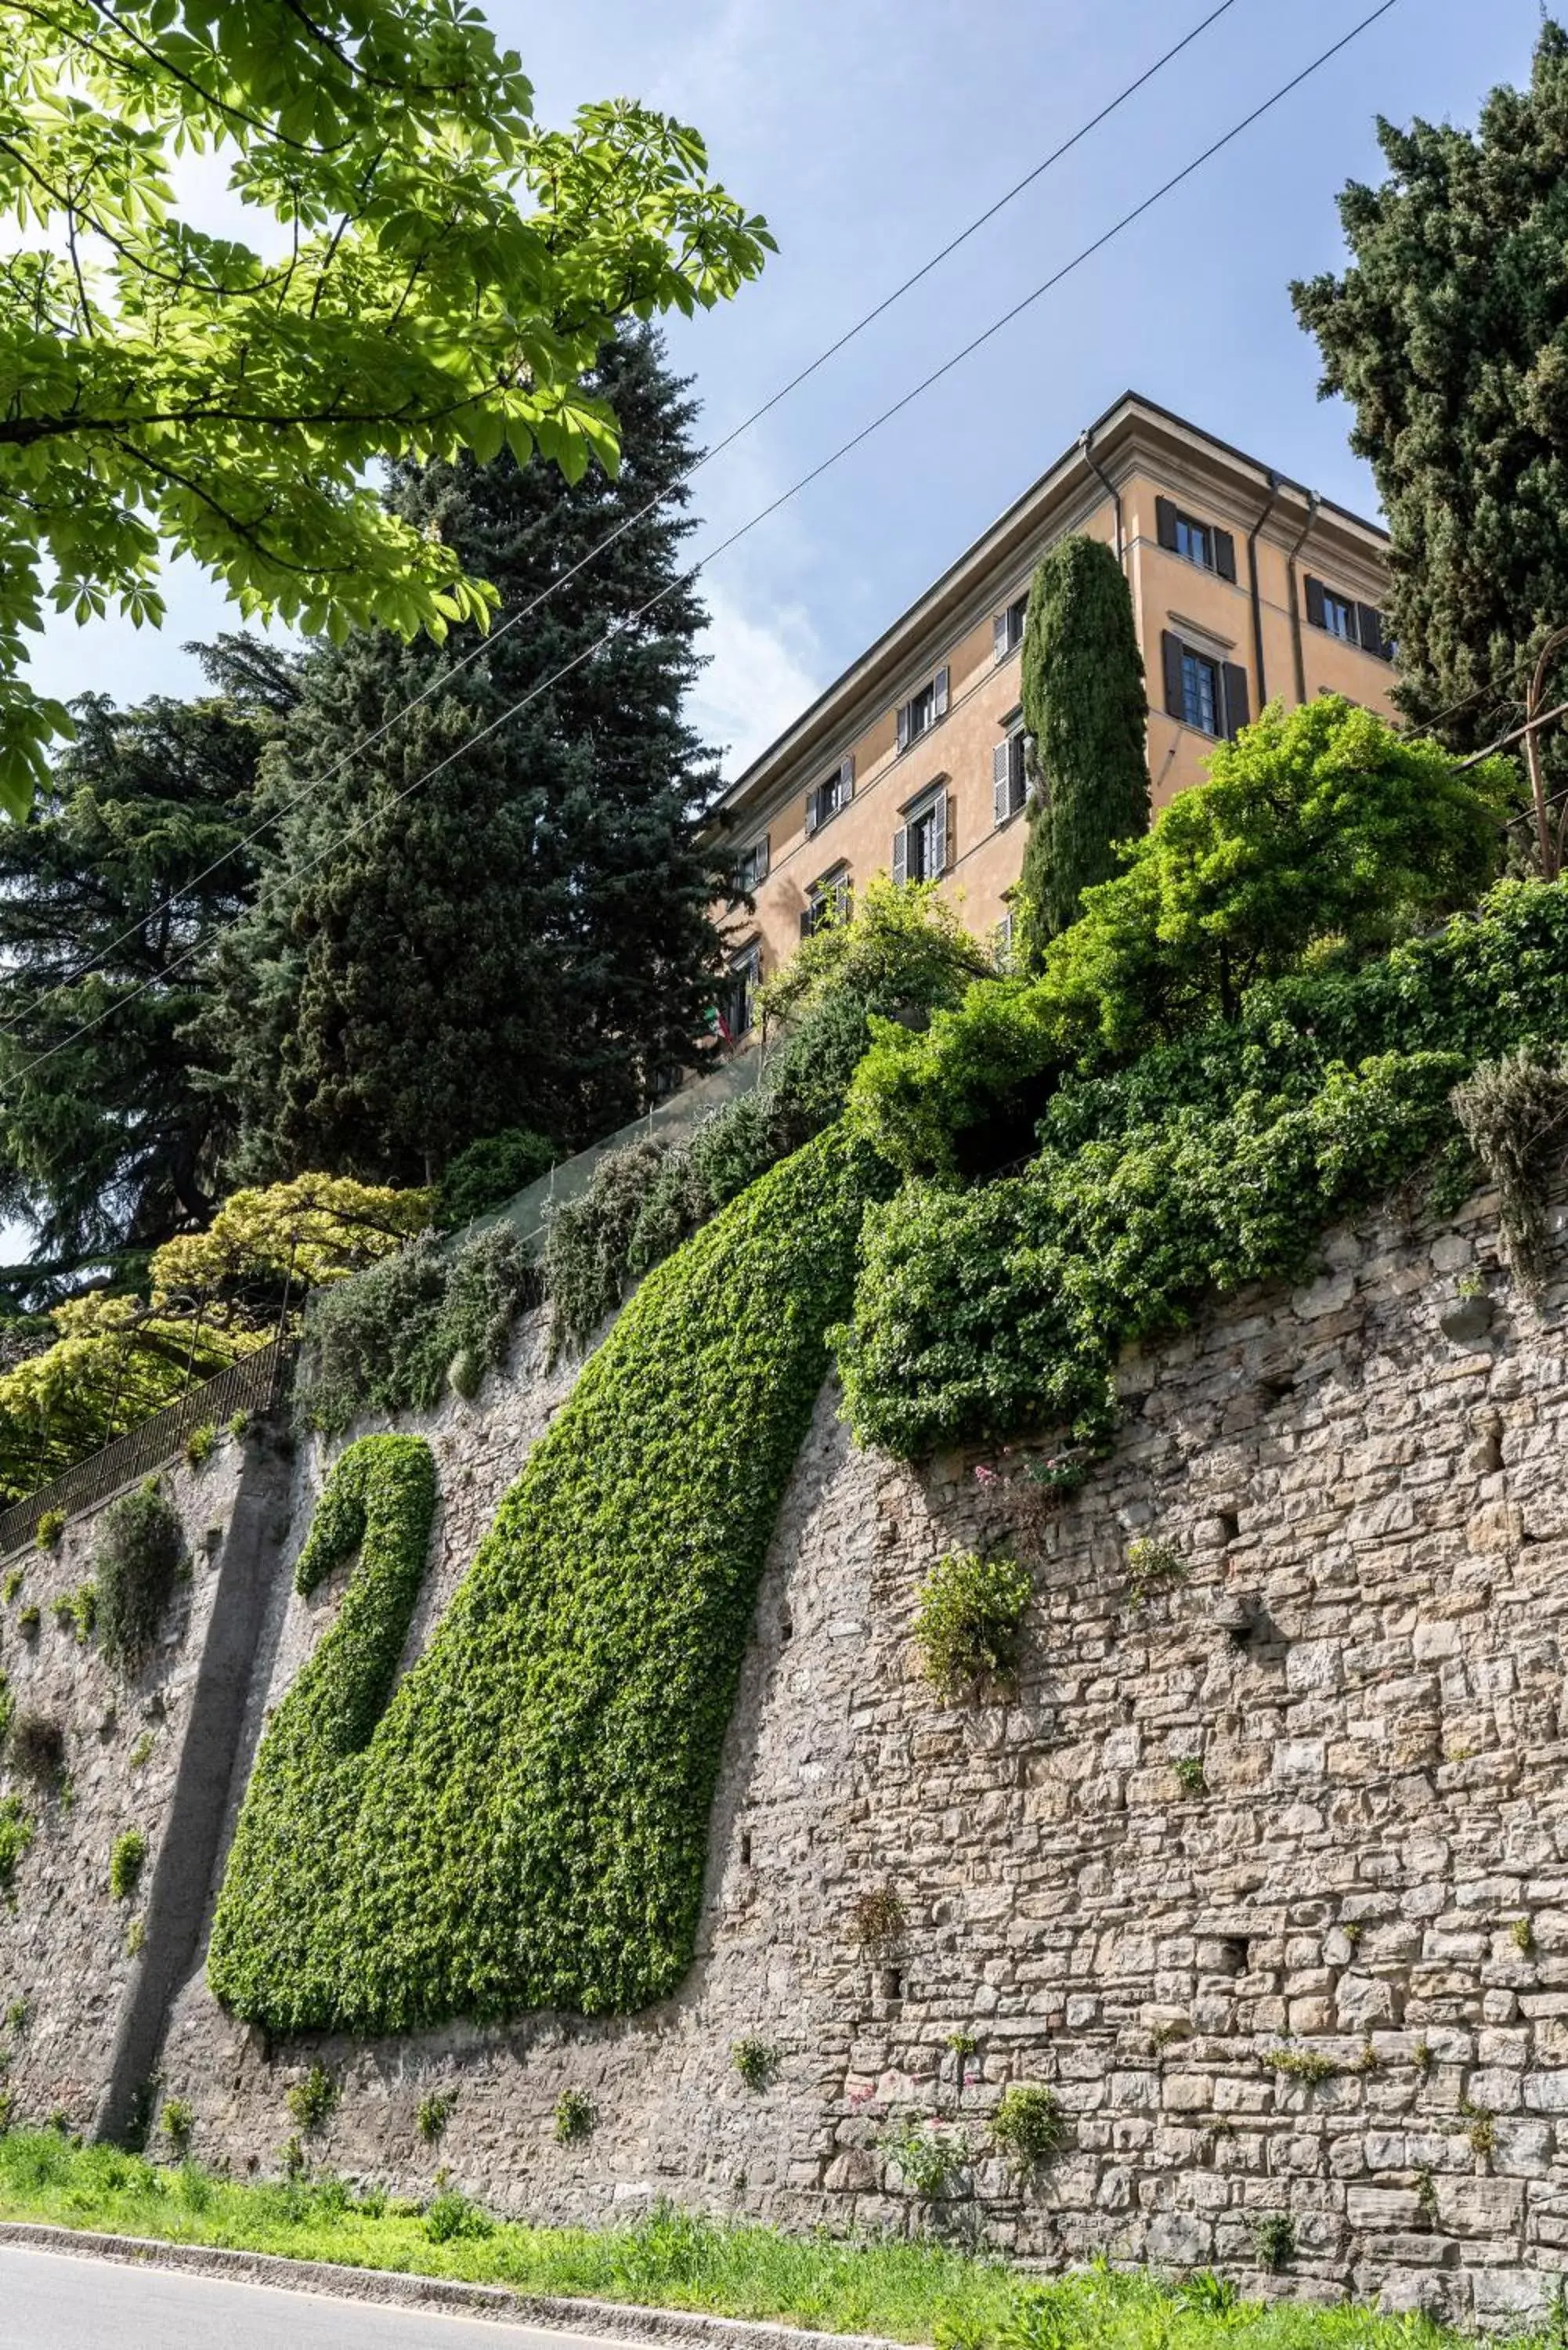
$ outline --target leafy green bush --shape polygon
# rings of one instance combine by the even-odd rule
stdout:
[[[17,1795],[11,1794],[0,1799],[0,1895],[9,1894],[13,1887],[17,1867],[32,1842],[35,1831],[33,1820]]]
[[[337,1435],[363,1413],[429,1409],[438,1401],[461,1357],[467,1362],[475,1387],[483,1371],[504,1361],[517,1315],[538,1296],[538,1274],[518,1233],[504,1223],[476,1234],[452,1252],[431,1232],[352,1279],[316,1293],[310,1303],[296,1388],[296,1418],[301,1427]]]
[[[116,1841],[111,1851],[109,1874],[110,1898],[117,1901],[130,1899],[136,1891],[146,1859],[148,1847],[145,1836],[139,1830],[132,1828],[123,1833]]]
[[[443,2092],[431,2092],[421,2100],[416,2111],[416,2126],[421,2140],[428,2145],[437,2144],[443,2134],[457,2102],[457,2091],[450,2090]]]
[[[483,2210],[457,2190],[443,2188],[433,2199],[425,2216],[426,2233],[433,2243],[446,2243],[462,2239],[485,2239],[493,2233],[494,2223]]]
[[[177,1514],[152,1478],[109,1505],[101,1520],[93,1558],[98,1596],[98,1617],[104,1654],[128,1674],[134,1672],[151,1652],[187,1557],[183,1532]]]
[[[926,2201],[941,2198],[973,2159],[974,2149],[965,2133],[915,2113],[892,2120],[878,2136],[877,2145],[889,2158],[912,2192]]]
[[[289,2116],[303,2134],[313,2134],[324,2128],[338,2101],[339,2090],[336,2081],[325,2066],[317,2062],[311,2066],[302,2080],[293,2085],[286,2093],[285,2101]]]
[[[557,2144],[568,2144],[577,2141],[591,2133],[596,2122],[595,2109],[587,2096],[576,2089],[566,2089],[556,2100],[553,2118],[553,2134]]]
[[[1235,1024],[1214,1024],[1102,1076],[1068,1078],[1044,1106],[1037,1155],[1024,1171],[966,1191],[919,1179],[867,1219],[854,1325],[835,1334],[852,1419],[859,1438],[903,1453],[1040,1425],[1068,1428],[1084,1442],[1102,1442],[1115,1418],[1112,1367],[1122,1344],[1182,1325],[1204,1293],[1264,1278],[1303,1278],[1324,1226],[1410,1177],[1440,1145],[1450,1151],[1440,1171],[1469,1180],[1448,1094],[1479,1062],[1568,1029],[1568,891],[1555,885],[1503,883],[1478,911],[1358,969],[1331,968],[1255,988]]]
[[[927,1677],[950,1699],[979,1696],[990,1682],[1010,1683],[1016,1660],[1021,1627],[1033,1589],[1028,1573],[1012,1558],[985,1558],[973,1552],[946,1555],[920,1587],[914,1634]]]
[[[205,1465],[215,1449],[217,1439],[217,1429],[210,1424],[204,1424],[192,1430],[185,1442],[184,1454],[187,1464],[193,1469],[199,1469]]]
[[[64,1510],[53,1509],[41,1513],[37,1521],[35,1536],[36,1548],[46,1553],[57,1546],[64,1531],[67,1521]]]
[[[73,1592],[58,1596],[52,1604],[53,1613],[61,1628],[70,1631],[79,1645],[86,1645],[92,1636],[97,1621],[98,1595],[95,1585],[87,1581]]]
[[[165,2099],[159,2114],[159,2126],[177,2156],[182,2157],[187,2149],[194,2126],[194,2114],[188,2101],[176,2097]]]
[[[436,1218],[442,1229],[452,1230],[500,1208],[548,1170],[557,1156],[549,1139],[528,1129],[515,1127],[473,1142],[451,1161],[436,1190]]]
[[[826,1367],[826,1326],[847,1304],[861,1203],[882,1177],[873,1161],[831,1133],[770,1174],[650,1276],[531,1456],[425,1651],[381,1713],[411,1599],[365,1595],[399,1578],[369,1529],[338,1622],[275,1713],[264,1740],[222,1891],[209,1960],[209,1981],[225,2005],[272,2029],[398,2030],[455,2014],[495,2017],[545,2004],[581,2012],[634,2010],[673,1990],[689,1962],[701,1898],[711,1794],[759,1577],[779,1501]],[[347,1555],[358,1528],[331,1486],[320,1507],[337,1519],[326,1535],[314,1527],[303,1564]],[[408,1440],[369,1438],[340,1463],[333,1485],[369,1447]],[[370,1643],[356,1627],[372,1610],[386,1631]]]
[[[1031,2171],[1051,2159],[1065,2144],[1066,2127],[1057,2094],[1047,2086],[1013,2083],[1004,2092],[991,2119],[992,2139],[1021,2171]]]

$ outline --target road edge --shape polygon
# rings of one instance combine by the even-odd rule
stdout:
[[[777,2322],[739,2319],[713,2314],[524,2293],[500,2286],[223,2247],[186,2244],[35,2222],[0,2220],[0,2243],[129,2265],[151,2266],[379,2305],[429,2309],[610,2340],[628,2339],[691,2345],[697,2350],[910,2350],[884,2337],[816,2332]]]

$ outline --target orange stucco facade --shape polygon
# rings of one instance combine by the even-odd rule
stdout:
[[[766,978],[794,951],[815,905],[881,872],[937,881],[977,936],[1007,939],[1008,894],[1019,877],[1023,849],[1023,743],[1007,741],[1021,733],[1018,611],[1041,556],[1065,535],[1085,532],[1118,549],[1130,588],[1147,681],[1149,775],[1157,808],[1202,776],[1217,741],[1273,698],[1293,704],[1331,691],[1389,715],[1393,667],[1381,629],[1386,539],[1379,529],[1131,393],[1122,399],[726,792],[718,813],[723,841],[755,910],[739,901],[724,909],[724,928],[738,972]]]

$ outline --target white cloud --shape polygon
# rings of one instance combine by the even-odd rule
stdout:
[[[724,775],[732,778],[755,758],[816,696],[821,689],[821,654],[815,633],[803,608],[784,606],[759,619],[745,611],[729,589],[710,586],[706,598],[711,621],[702,642],[710,661],[689,699],[688,718],[703,740],[722,751]]]

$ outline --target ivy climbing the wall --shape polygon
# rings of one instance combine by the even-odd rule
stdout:
[[[849,1305],[861,1210],[887,1180],[872,1154],[831,1129],[763,1178],[648,1277],[527,1461],[424,1655],[379,1714],[407,1617],[403,1582],[372,1560],[369,1513],[388,1438],[354,1446],[337,1473],[363,1460],[364,1549],[338,1624],[275,1715],[262,1748],[220,1901],[208,1970],[214,1992],[237,2013],[269,2029],[400,2030],[459,2014],[493,2018],[543,2005],[586,2012],[635,2010],[672,1991],[691,1960],[712,1794],[759,1575],[784,1486],[827,1366],[826,1329]],[[355,1540],[358,1508],[332,1491],[326,1496],[301,1566],[342,1557]]]

